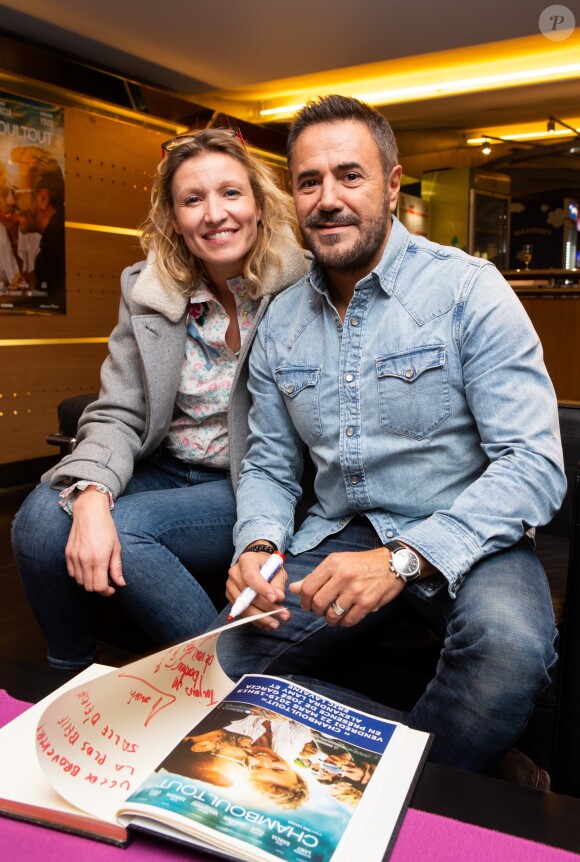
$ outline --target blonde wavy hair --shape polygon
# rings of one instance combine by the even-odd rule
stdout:
[[[202,261],[190,252],[182,236],[175,232],[172,222],[174,215],[173,207],[172,184],[175,173],[184,162],[201,154],[214,152],[226,154],[241,163],[247,172],[254,198],[261,211],[261,218],[257,226],[257,240],[245,259],[242,275],[250,281],[249,292],[254,299],[261,295],[261,284],[267,269],[281,270],[282,262],[278,249],[286,243],[291,235],[297,235],[297,225],[291,196],[279,187],[275,171],[247,150],[243,142],[228,129],[211,128],[194,132],[169,151],[159,164],[151,193],[151,209],[142,227],[141,245],[145,253],[153,250],[161,278],[181,293],[190,294],[193,285],[208,278]]]

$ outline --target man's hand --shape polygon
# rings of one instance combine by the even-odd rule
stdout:
[[[244,617],[252,616],[279,608],[285,597],[285,585],[287,576],[283,567],[270,582],[265,581],[258,571],[268,558],[268,553],[246,552],[241,554],[237,562],[229,571],[229,575],[226,585],[226,598],[233,604],[247,585],[257,593],[253,603],[239,616]],[[274,617],[265,618],[255,622],[256,626],[265,630],[276,630],[280,624],[279,620],[286,621],[290,618],[290,613],[285,609]]]
[[[367,551],[335,553],[330,555],[305,578],[290,585],[289,590],[301,596],[301,604],[304,609],[310,610],[318,616],[326,616],[329,625],[334,626],[338,624],[348,627],[358,624],[367,614],[378,610],[401,593],[405,585],[402,579],[396,577],[389,567],[390,551],[384,547]],[[337,614],[332,607],[334,603],[336,608],[345,610],[344,615]]]
[[[121,557],[121,549],[115,525],[110,512],[108,495],[90,486],[78,493],[73,505],[73,522],[65,553],[68,574],[89,592],[97,592],[106,598],[115,592],[114,585],[124,586],[125,582],[122,574]]]

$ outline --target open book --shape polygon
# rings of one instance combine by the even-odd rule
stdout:
[[[347,707],[282,678],[249,674],[233,685],[217,661],[216,644],[220,629],[117,668],[94,665],[0,730],[0,813],[122,844],[132,828],[160,834],[231,859],[270,862],[274,859],[346,862],[358,857],[370,862],[382,859],[392,842],[429,746],[430,735]]]

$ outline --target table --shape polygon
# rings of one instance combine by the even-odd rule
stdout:
[[[580,854],[580,799],[521,787],[502,781],[433,764],[426,763],[411,800],[411,809],[470,824]],[[0,686],[15,698],[34,702],[45,696],[72,677],[71,673],[33,665],[26,662],[0,657]]]

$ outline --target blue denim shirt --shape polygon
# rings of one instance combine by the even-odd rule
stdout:
[[[259,328],[250,361],[250,388],[254,405],[250,413],[249,449],[244,461],[238,493],[238,520],[234,534],[237,556],[253,539],[267,538],[296,555],[317,545],[323,538],[340,530],[355,514],[366,514],[384,544],[396,536],[416,549],[446,576],[452,596],[471,567],[482,557],[516,543],[529,528],[548,522],[561,504],[566,486],[554,389],[545,368],[540,342],[517,296],[492,264],[410,234],[395,218],[385,251],[378,266],[357,284],[343,324],[328,295],[323,274],[315,268],[272,302]],[[299,498],[304,446],[309,448],[316,470],[315,493],[317,500],[294,535],[294,509]]]

